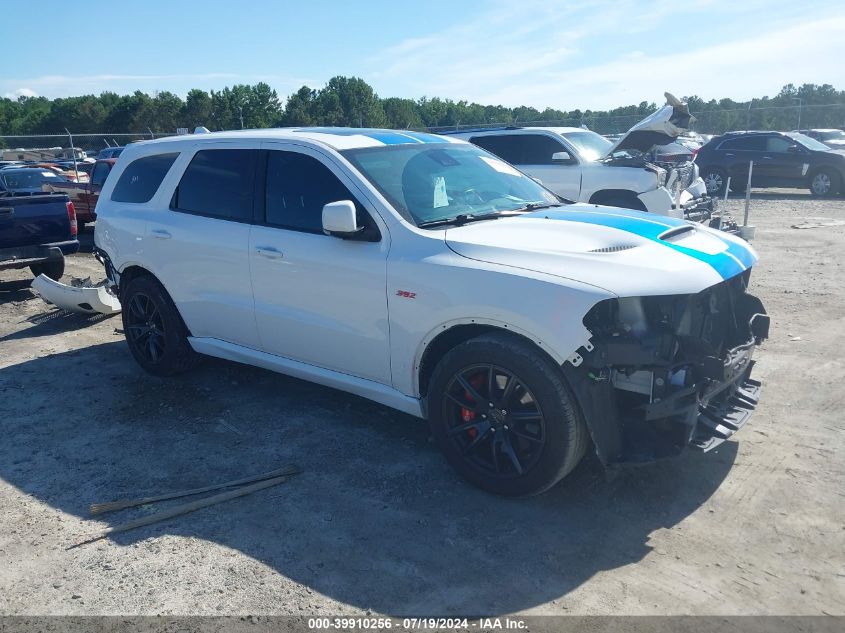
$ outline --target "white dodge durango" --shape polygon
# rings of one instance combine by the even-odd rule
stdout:
[[[768,319],[760,301],[746,291],[757,255],[743,240],[682,220],[587,204],[570,204],[487,151],[458,139],[405,131],[331,128],[304,128],[196,134],[128,145],[104,186],[99,202],[94,244],[123,306],[123,324],[130,351],[143,369],[163,377],[189,369],[202,354],[251,364],[341,389],[429,420],[434,438],[450,463],[469,481],[498,494],[521,496],[545,491],[570,472],[589,448],[608,468],[680,454],[688,447],[710,450],[743,426],[757,402],[760,383],[751,378],[754,347],[768,335]]]

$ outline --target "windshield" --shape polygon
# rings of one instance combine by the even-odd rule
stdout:
[[[502,160],[471,144],[459,143],[394,145],[393,146],[347,150],[342,153],[390,202],[406,219],[418,225],[454,218],[460,215],[470,216],[520,210],[531,204],[560,204],[558,197]]]
[[[572,144],[578,152],[580,156],[589,161],[594,161],[604,156],[614,143],[610,141],[597,133],[587,130],[575,132],[567,132],[560,135]]]
[[[64,179],[52,172],[38,169],[26,169],[13,171],[5,170],[3,174],[6,188],[11,190],[18,189],[27,189],[40,188],[42,182],[49,181],[63,181]]]
[[[827,141],[845,141],[845,131],[837,130],[829,130],[827,131],[822,131],[817,133],[819,138],[822,142]]]
[[[817,151],[830,151],[829,147],[821,142],[802,134],[794,133],[796,134],[789,134],[788,136],[802,145],[809,149]]]

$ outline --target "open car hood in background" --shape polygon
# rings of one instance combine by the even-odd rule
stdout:
[[[657,145],[665,145],[672,142],[696,120],[690,113],[688,105],[678,99],[670,93],[666,92],[665,96],[667,101],[665,105],[632,127],[607,152],[606,157],[612,156],[616,152],[630,150],[646,153]]]

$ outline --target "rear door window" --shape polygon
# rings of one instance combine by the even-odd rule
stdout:
[[[143,157],[135,160],[126,167],[115,186],[110,199],[117,202],[138,203],[145,203],[152,199],[179,153],[167,153]],[[92,185],[102,185],[110,172],[109,165],[105,163],[100,163],[95,167],[91,180]]]
[[[210,149],[197,152],[188,166],[175,192],[171,206],[174,210],[200,215],[243,222],[251,222],[253,212],[253,190],[258,150],[242,149]]]

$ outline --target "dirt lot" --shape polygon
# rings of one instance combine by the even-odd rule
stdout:
[[[0,302],[0,614],[333,614],[370,612],[396,614],[845,614],[845,388],[845,226],[791,229],[806,220],[845,220],[845,199],[815,202],[802,192],[754,193],[753,212],[761,261],[751,281],[773,318],[772,338],[760,349],[757,376],[765,381],[761,405],[746,429],[716,452],[629,471],[609,483],[590,460],[549,494],[526,501],[502,500],[473,489],[456,477],[430,443],[424,423],[361,399],[254,368],[213,360],[185,377],[161,381],[145,374],[131,359],[115,318],[88,318],[57,313],[28,289],[28,274],[3,273]],[[149,506],[92,521],[87,515],[88,503],[209,484],[269,470],[293,461],[306,471],[288,483],[161,524],[68,550],[82,534],[155,511]],[[69,259],[68,275],[102,277],[102,270],[88,252]],[[83,235],[90,251],[92,228]]]

